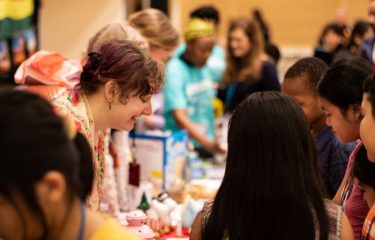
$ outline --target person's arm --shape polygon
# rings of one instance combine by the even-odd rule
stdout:
[[[187,131],[190,137],[197,141],[201,146],[207,150],[212,153],[225,153],[225,150],[222,149],[217,142],[211,140],[206,137],[198,128],[195,124],[188,119],[186,112],[184,109],[176,109],[171,111],[174,119],[179,127],[182,129],[188,130]]]
[[[201,226],[202,218],[202,214],[200,211],[196,217],[192,226],[192,230],[190,236],[190,240],[201,240]]]
[[[354,234],[350,223],[345,213],[343,211],[342,215],[341,230],[341,240],[354,240]]]
[[[176,123],[179,128],[187,130],[190,137],[196,140],[201,146],[207,150],[212,153],[219,152],[223,152],[219,145],[213,141],[209,140],[199,129],[196,124],[195,124],[189,120],[187,115],[186,110],[188,106],[188,97],[186,94],[186,84],[185,84],[190,76],[184,72],[183,64],[180,63],[178,59],[172,59],[167,65],[167,70],[166,79],[164,87],[164,98],[165,112],[171,112],[173,119]]]

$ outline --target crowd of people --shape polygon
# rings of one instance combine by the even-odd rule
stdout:
[[[127,192],[130,156],[129,131],[156,129],[175,131],[186,130],[193,148],[202,159],[210,159],[216,154],[226,154],[225,173],[215,198],[206,202],[196,217],[191,230],[190,239],[297,239],[346,240],[375,239],[375,81],[374,60],[375,0],[369,0],[368,19],[358,21],[352,26],[343,20],[330,22],[324,27],[313,56],[302,58],[289,67],[281,82],[277,69],[281,53],[272,40],[270,30],[258,9],[254,10],[251,15],[233,20],[229,25],[225,47],[219,44],[217,30],[221,20],[218,10],[212,6],[203,6],[192,11],[182,37],[164,13],[156,9],[145,9],[130,15],[126,21],[106,24],[88,42],[86,52],[78,62],[57,54],[41,50],[21,64],[14,77],[18,88],[0,88],[1,161],[0,176],[0,239],[139,239],[123,226],[126,211],[130,211]],[[214,102],[217,98],[221,102],[225,118],[229,118],[227,147],[215,137],[215,116]]]

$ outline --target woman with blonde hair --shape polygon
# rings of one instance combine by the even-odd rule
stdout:
[[[122,212],[129,209],[129,203],[126,190],[127,180],[127,165],[130,158],[130,151],[127,139],[128,131],[118,131],[112,130],[112,136],[109,130],[106,133],[104,140],[103,154],[105,158],[105,172],[103,180],[103,193],[100,202],[99,210],[116,218],[123,223],[125,222],[125,216]],[[87,53],[98,51],[103,44],[117,40],[126,40],[131,43],[131,45],[137,48],[147,55],[148,55],[149,47],[148,43],[136,29],[132,27],[126,22],[115,22],[106,25],[99,30],[89,41],[87,49]],[[123,133],[120,139],[123,144],[120,149],[116,144],[119,140],[119,133]],[[126,134],[126,138],[122,136]]]
[[[149,46],[146,40],[138,31],[138,30],[131,26],[126,22],[115,22],[106,25],[99,30],[89,41],[87,49],[87,53],[99,50],[100,46],[109,41],[118,40],[125,40],[130,41],[132,45],[143,51],[149,51]]]
[[[128,19],[128,23],[133,27],[138,30],[141,35],[145,38],[149,45],[150,49],[150,55],[155,59],[165,62],[170,58],[174,50],[177,46],[179,42],[179,35],[177,31],[173,26],[167,16],[161,11],[156,9],[149,8],[138,12],[131,14]]]
[[[135,28],[145,39],[149,46],[149,55],[156,60],[166,63],[168,62],[179,43],[179,32],[174,28],[169,19],[163,12],[157,9],[148,8],[134,13],[129,16],[128,21],[129,25]],[[153,99],[152,99],[154,114],[150,116],[146,116],[141,118],[136,127],[136,132],[143,132],[149,129],[163,129],[165,124],[165,120],[162,116],[164,109],[163,110],[164,102],[164,97],[162,93],[154,95]]]
[[[264,42],[259,24],[254,19],[250,18],[242,18],[232,22],[229,27],[227,44],[226,67],[224,74],[222,87],[219,91],[219,98],[223,100],[226,112],[232,112],[243,99],[248,95],[254,92],[273,90],[280,91],[280,86],[275,65],[268,61],[264,53]]]

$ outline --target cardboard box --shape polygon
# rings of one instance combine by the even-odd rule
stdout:
[[[173,191],[179,184],[183,184],[183,169],[188,153],[188,135],[186,131],[180,131],[164,135],[150,134],[129,134],[131,148],[133,143],[133,138],[135,141],[134,153],[136,160],[140,165],[141,170],[141,175],[140,179],[143,181],[148,181],[152,182],[157,190]]]

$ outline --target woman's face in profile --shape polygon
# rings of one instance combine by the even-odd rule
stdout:
[[[332,127],[332,131],[340,142],[344,144],[357,140],[359,137],[359,128],[360,122],[358,118],[359,112],[351,107],[345,112],[342,112],[340,108],[332,103],[328,100],[324,98],[319,97],[320,104],[326,116],[326,124]]]
[[[118,100],[114,101],[109,112],[110,123],[110,127],[118,130],[122,130],[129,131],[133,129],[134,125],[138,118],[144,115],[148,116],[152,114],[152,109],[151,100],[152,94],[143,97],[135,95],[130,96],[126,101],[126,103],[121,102],[118,96]]]
[[[374,163],[375,161],[375,128],[374,130],[375,124],[375,120],[373,114],[372,106],[369,100],[368,101],[369,97],[368,93],[363,94],[363,98],[361,106],[362,120],[360,126],[360,132],[361,140],[367,151],[367,156],[369,160],[370,161]]]

